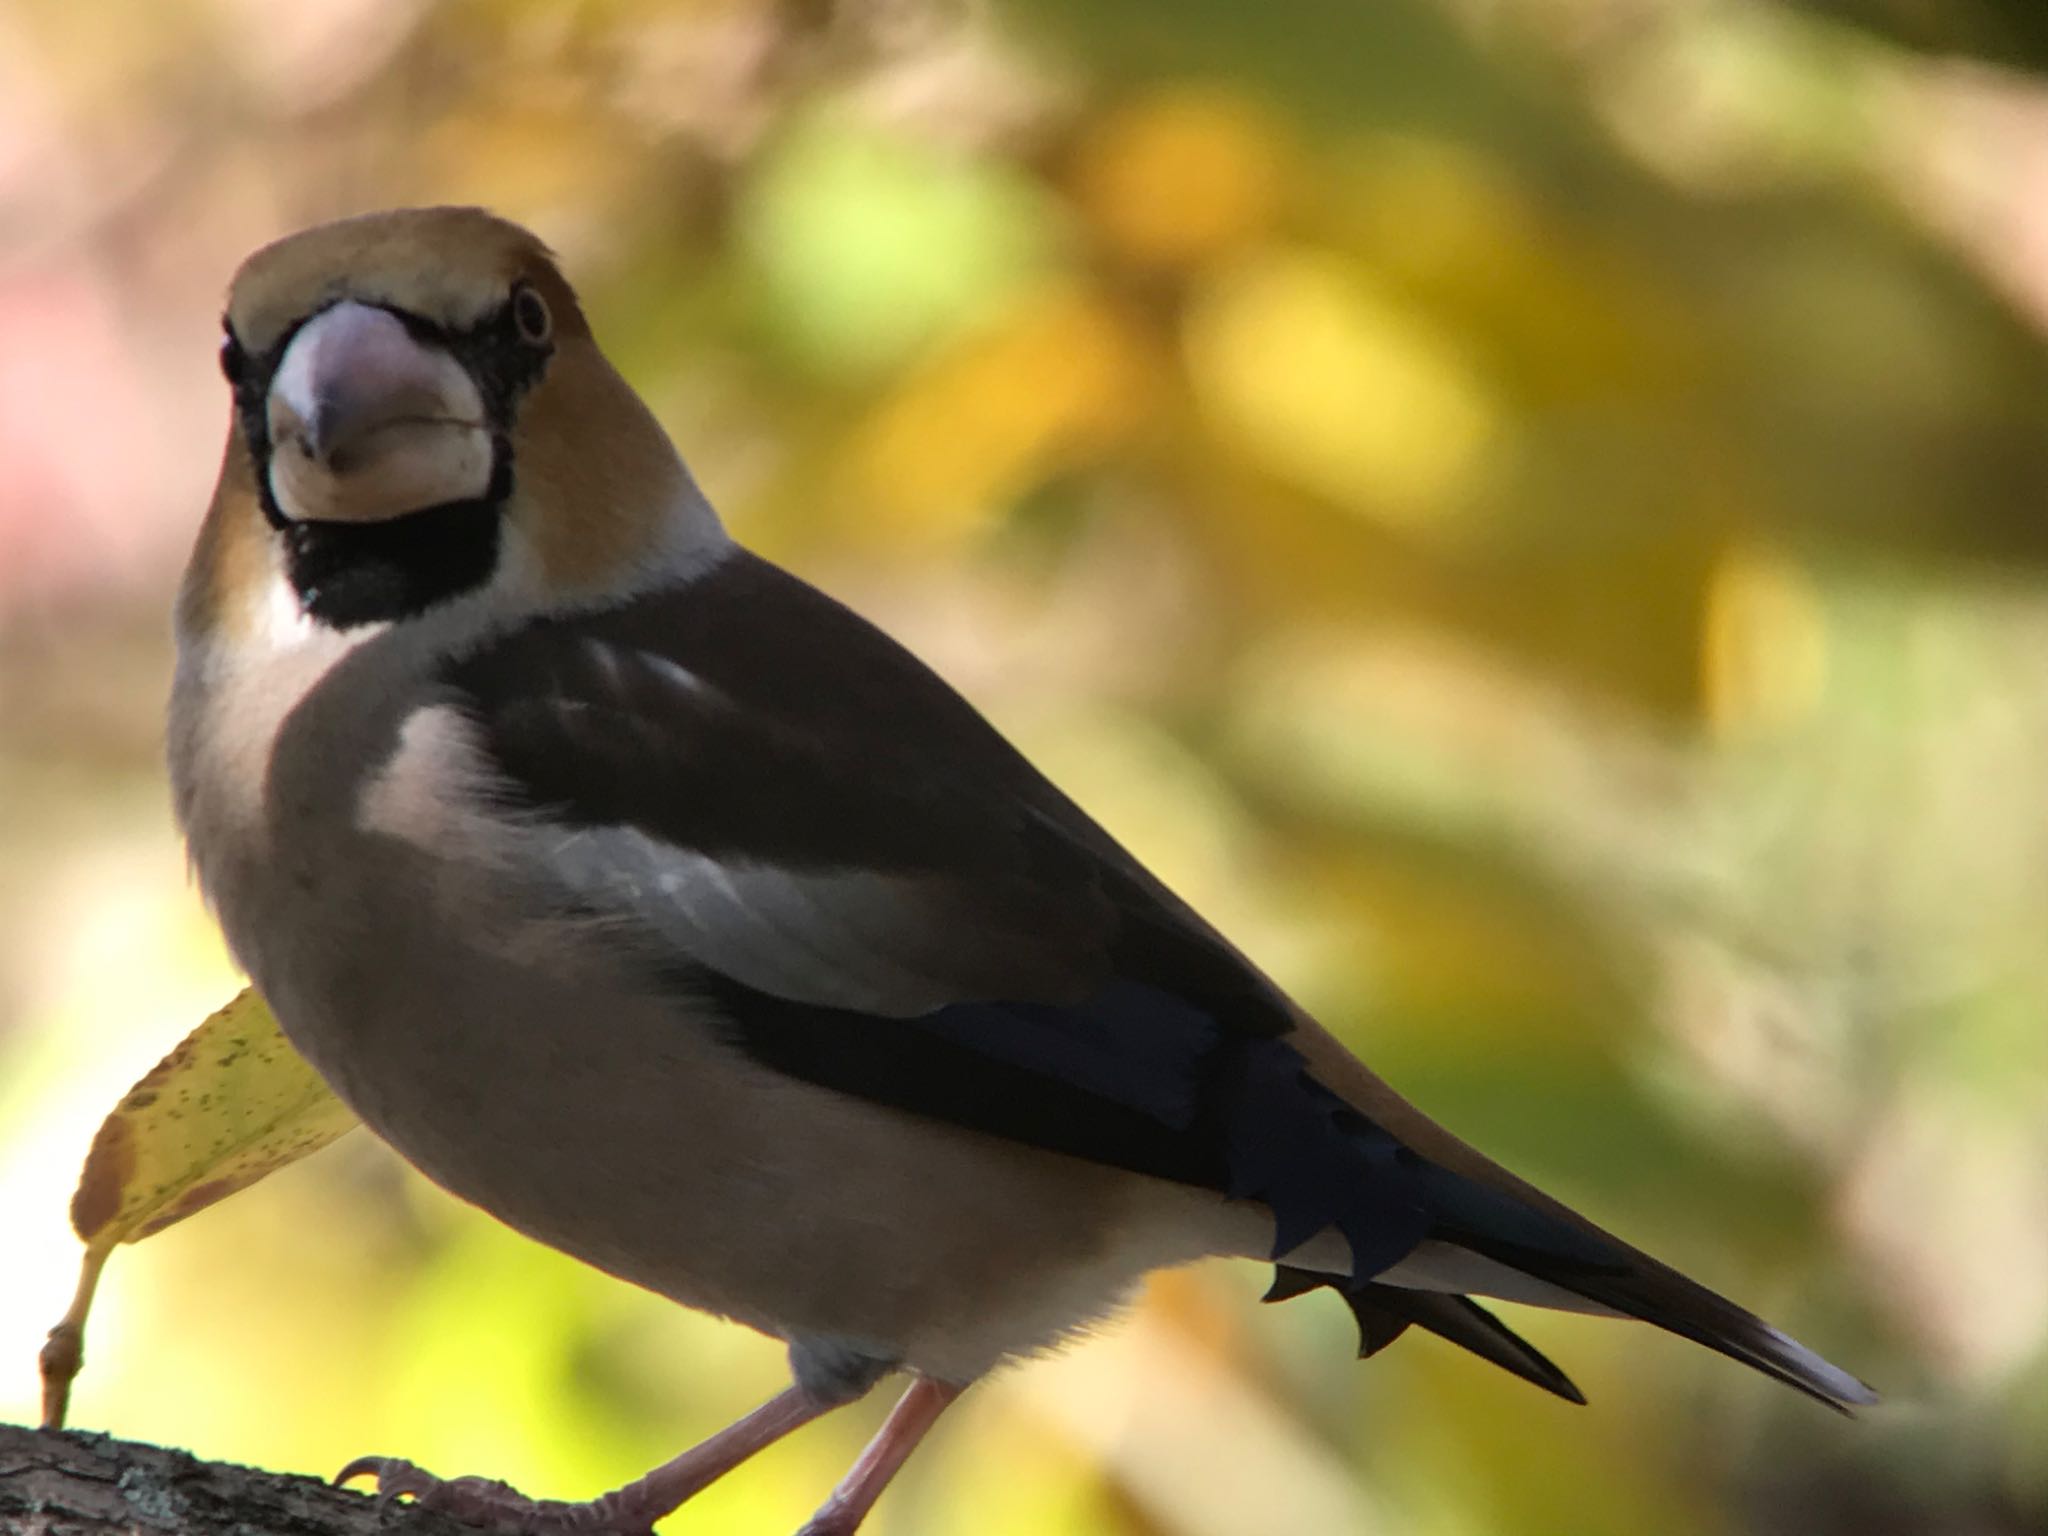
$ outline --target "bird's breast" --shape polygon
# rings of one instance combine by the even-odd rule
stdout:
[[[267,751],[252,754],[203,730],[173,732],[182,807],[197,866],[235,951],[295,1044],[370,1127],[435,1182],[537,1239],[648,1289],[780,1335],[827,1334],[959,1380],[1059,1339],[1110,1310],[1144,1270],[1210,1251],[1209,1197],[895,1111],[784,1076],[728,1045],[727,1021],[670,989],[656,989],[601,925],[547,908],[545,896],[477,792],[481,765],[461,717],[363,653],[303,687],[289,676],[213,679],[182,701],[193,719],[274,721]]]
[[[534,1238],[666,1296],[785,1337],[824,1334],[959,1380],[1057,1340],[1111,1309],[1144,1270],[1208,1252],[1207,1231],[1169,1221],[1148,1197],[1162,1189],[1172,1209],[1208,1197],[996,1140],[818,1088],[763,1068],[725,1043],[721,1019],[673,998],[653,998],[573,927],[537,933],[525,952],[452,929],[421,908],[387,902],[382,916],[350,921],[346,938],[307,949],[280,982],[278,1013],[292,1037],[372,1128],[433,1180]]]

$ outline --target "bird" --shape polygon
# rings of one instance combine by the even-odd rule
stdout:
[[[762,1447],[901,1374],[903,1396],[803,1536],[849,1536],[945,1409],[991,1371],[1063,1347],[1113,1316],[1149,1272],[1218,1256],[1274,1265],[1273,1300],[1328,1288],[1356,1315],[1363,1356],[1421,1329],[1575,1404],[1579,1389],[1473,1296],[1643,1321],[1724,1354],[1845,1413],[1877,1399],[1861,1380],[1508,1172],[1411,1106],[1046,777],[928,665],[852,610],[734,541],[651,410],[607,360],[557,259],[530,231],[480,208],[420,207],[365,214],[294,232],[248,256],[229,285],[220,358],[232,405],[220,473],[177,598],[167,763],[192,869],[229,945],[294,1045],[363,1121],[430,1180],[528,1236],[623,1280],[785,1342],[791,1384],[727,1429],[623,1487],[588,1501],[538,1500],[485,1476],[439,1477],[398,1456],[364,1456],[341,1473],[474,1523],[547,1535],[641,1532]]]

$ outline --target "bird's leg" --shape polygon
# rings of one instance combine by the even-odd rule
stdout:
[[[361,1457],[336,1476],[337,1485],[365,1475],[376,1479],[380,1502],[409,1494],[423,1506],[465,1522],[535,1536],[646,1536],[654,1522],[765,1447],[841,1404],[792,1386],[718,1433],[633,1482],[583,1504],[531,1499],[505,1483],[479,1477],[441,1479],[400,1458]]]
[[[965,1387],[918,1376],[846,1476],[797,1536],[852,1536],[884,1490],[944,1410],[958,1397]]]

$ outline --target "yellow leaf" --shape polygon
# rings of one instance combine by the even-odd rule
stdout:
[[[251,988],[246,990],[211,1016],[131,1089],[103,1123],[90,1148],[70,1210],[74,1228],[86,1246],[78,1291],[42,1352],[45,1427],[62,1427],[70,1382],[83,1363],[83,1328],[100,1272],[114,1246],[147,1237],[330,1143],[358,1122],[284,1038],[268,1006]]]

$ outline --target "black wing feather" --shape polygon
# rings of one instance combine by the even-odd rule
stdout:
[[[1332,1226],[1349,1240],[1358,1274],[1377,1274],[1447,1222],[1492,1221],[1511,1205],[1518,1240],[1551,1243],[1577,1263],[1600,1261],[1583,1234],[1428,1163],[1316,1081],[1291,1043],[1292,1014],[1276,990],[1036,770],[944,682],[877,629],[779,569],[737,551],[708,579],[609,611],[534,622],[452,666],[446,678],[524,810],[568,831],[629,830],[704,880],[707,901],[730,900],[744,878],[783,871],[805,898],[756,922],[746,937],[778,944],[775,918],[802,921],[833,896],[823,877],[850,871],[901,879],[902,910],[833,912],[830,935],[804,946],[802,986],[720,969],[715,956],[672,943],[661,955],[661,983],[716,1008],[734,1045],[776,1070],[826,1087],[1037,1146],[1266,1203],[1276,1215],[1276,1256]],[[914,995],[943,990],[943,1005],[888,1013],[819,996],[817,956],[857,956],[876,928],[894,940],[888,962],[934,968]],[[645,916],[662,900],[660,876],[624,881],[620,904]],[[606,874],[586,848],[575,867],[585,884]]]

